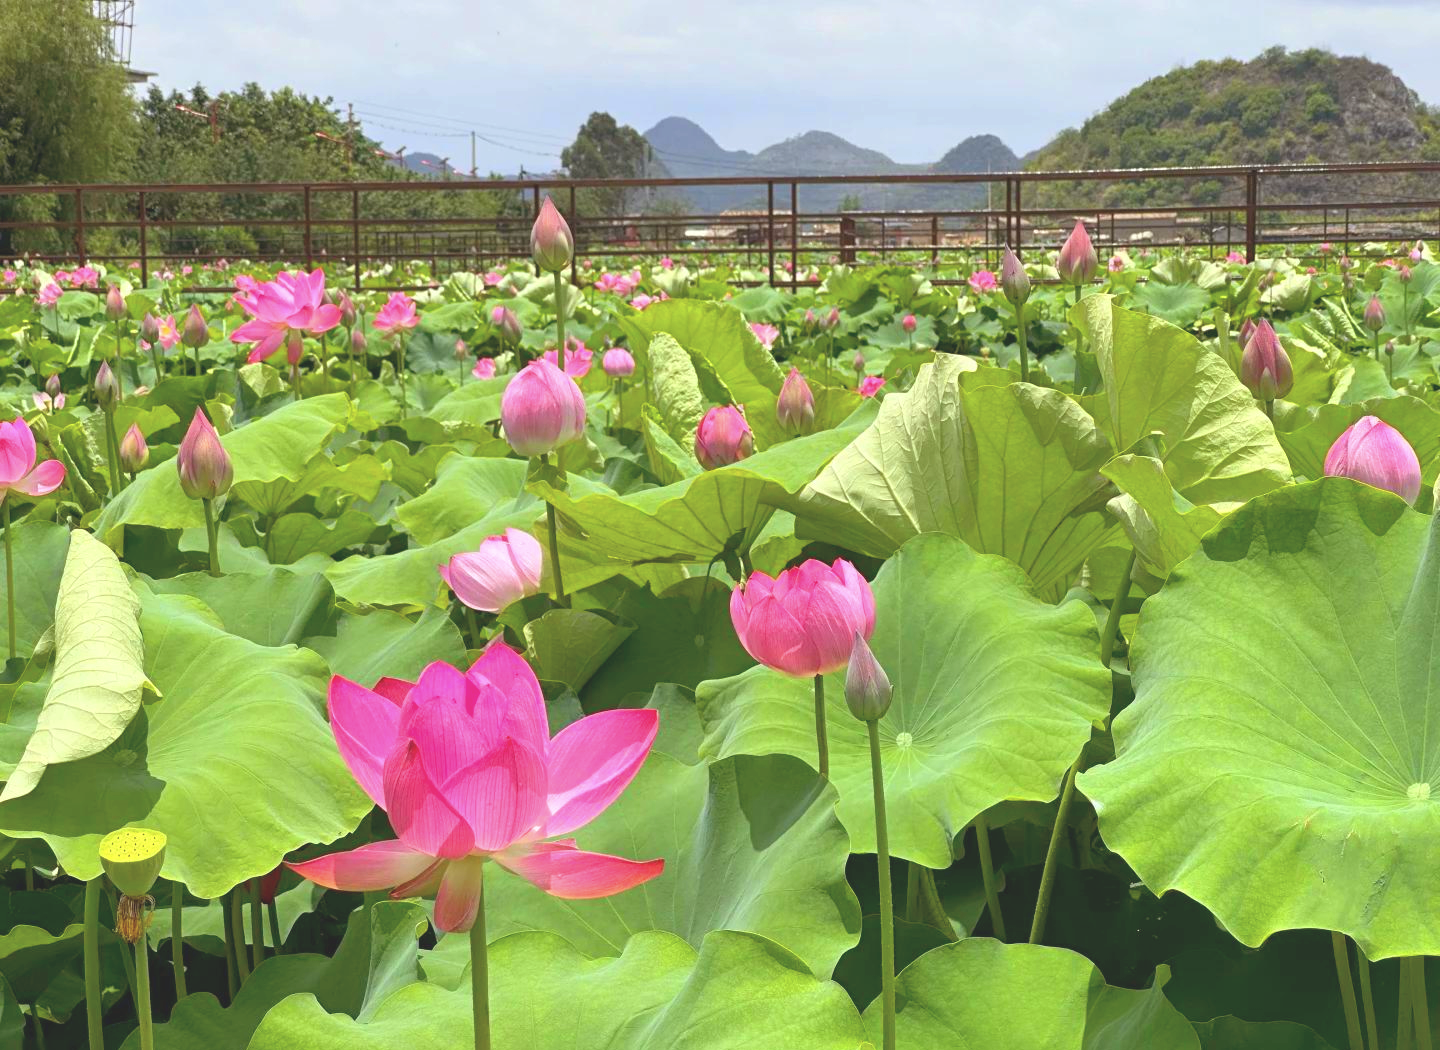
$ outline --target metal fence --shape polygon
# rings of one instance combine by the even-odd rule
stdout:
[[[133,265],[143,273],[225,257],[339,270],[358,288],[414,290],[397,263],[422,260],[436,281],[457,270],[483,271],[529,255],[527,231],[544,195],[553,196],[566,215],[576,239],[576,260],[729,255],[779,286],[803,286],[802,269],[817,262],[902,261],[935,267],[982,260],[993,266],[1005,245],[1020,251],[1054,247],[1078,218],[1087,222],[1099,250],[1184,247],[1214,257],[1239,251],[1250,261],[1268,250],[1311,252],[1327,240],[1338,254],[1364,255],[1369,244],[1440,237],[1440,163],[1397,162],[1335,165],[1276,165],[1086,171],[606,180],[423,180],[387,182],[0,186],[0,245],[43,264]],[[686,194],[728,195],[733,206],[697,212],[675,206]],[[882,197],[883,207],[834,205],[839,193]]]

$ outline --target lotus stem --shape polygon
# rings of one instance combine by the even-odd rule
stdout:
[[[8,651],[10,660],[17,656],[17,642],[14,591],[14,572],[11,523],[10,502],[0,494],[0,527],[3,527],[3,541],[6,564]]]
[[[278,917],[278,907],[273,899],[266,907],[272,944],[275,955],[283,954],[283,944]]]
[[[177,1002],[185,998],[188,993],[187,989],[183,953],[184,942],[183,937],[183,911],[184,889],[182,883],[172,881],[171,920],[171,949],[175,988]]]
[[[121,320],[117,317],[114,323],[115,333],[115,360],[116,364],[115,373],[119,399],[124,400],[124,387],[123,370],[121,360]]]
[[[552,571],[554,579],[556,605],[567,608],[569,604],[564,592],[563,579],[559,554],[557,515],[553,504],[547,501],[546,506],[547,527]],[[548,464],[549,459],[547,454],[541,454],[540,459],[542,465]]]
[[[138,994],[136,986],[136,975],[132,955],[123,942],[118,945],[120,952],[120,956],[126,976],[127,984],[133,1001],[138,1002]],[[112,887],[105,886],[107,896],[111,909],[111,917],[118,928],[119,922],[119,910],[115,893]]]
[[[293,400],[298,403],[302,398],[299,361],[290,366],[290,383],[292,391]]]
[[[829,779],[829,760],[824,680],[822,675],[816,674],[814,678],[814,694],[816,735],[818,758],[817,769],[822,778]]]
[[[155,384],[158,386],[163,376],[159,354],[153,343],[150,348],[152,362],[155,372]]]
[[[1110,667],[1114,653],[1114,644],[1123,607],[1131,588],[1132,578],[1137,559],[1137,552],[1132,548],[1128,558],[1115,596],[1109,609],[1100,640],[1100,652],[1102,663],[1106,668]]]
[[[991,920],[993,936],[1002,942],[1007,940],[1003,917],[998,900],[990,846],[988,822],[982,814],[976,817],[973,821],[988,913]]]
[[[867,720],[872,773],[878,874],[880,899],[879,903],[881,942],[882,1021],[882,1050],[896,1050],[895,939],[894,916],[883,770],[878,720]],[[817,696],[822,696],[820,683],[822,679],[817,674]]]
[[[1016,331],[1020,362],[1020,377],[1022,382],[1029,382],[1028,346],[1024,315],[1025,305],[1023,301],[1016,306],[1017,318],[1017,327]]]
[[[1414,1019],[1412,1005],[1412,983],[1409,977],[1406,959],[1399,962],[1399,986],[1397,1020],[1397,1033],[1396,1050],[1411,1050],[1414,1030]]]
[[[1262,399],[1261,404],[1262,408],[1267,418],[1273,421],[1273,408],[1274,402],[1270,399]]]
[[[1431,1026],[1424,972],[1425,960],[1424,956],[1416,956],[1406,961],[1409,967],[1416,1038],[1415,1042],[1416,1050],[1432,1050]]]
[[[1076,337],[1076,351],[1077,359],[1083,348],[1083,334],[1078,324],[1075,325]],[[1082,287],[1077,284],[1074,290],[1074,304],[1078,307],[1082,298]]]
[[[914,862],[908,864],[906,895],[906,919],[910,922],[918,922],[920,918],[922,905],[920,897],[920,870],[921,866]]]
[[[1361,1032],[1360,1018],[1351,974],[1347,939],[1343,933],[1331,931],[1332,947],[1346,1025],[1348,1043],[1351,1050],[1365,1050]]]
[[[250,905],[251,933],[253,958],[252,971],[258,970],[264,959],[264,943],[263,912],[260,894],[260,878],[251,879],[250,894]]]
[[[1374,357],[1378,364],[1381,356],[1380,339],[1380,334],[1377,330],[1374,334]]]
[[[140,1037],[141,1050],[153,1050],[154,1046],[149,977],[148,939],[143,932],[134,944],[136,984],[136,1008]]]
[[[99,912],[102,876],[97,875],[86,883],[84,899],[84,972],[88,1041],[89,1050],[104,1050],[99,945]]]
[[[214,511],[213,500],[203,497],[202,502],[205,514],[207,535],[209,563],[209,576],[218,577],[222,575],[219,558],[218,545],[218,522]]]
[[[918,919],[936,928],[951,942],[958,940],[952,923],[941,902],[933,871],[927,867],[911,863],[911,871],[916,883],[917,898],[916,903]]]
[[[403,421],[407,416],[408,409],[405,379],[405,335],[403,329],[397,328],[396,345],[395,349],[397,378],[400,392],[400,417]]]
[[[1029,944],[1040,944],[1043,937],[1058,864],[1060,843],[1065,831],[1069,808],[1074,792],[1076,776],[1081,759],[1077,757],[1065,774],[1054,824],[1044,863],[1038,897],[1029,939]]]
[[[239,991],[239,982],[236,967],[236,949],[233,926],[229,920],[229,903],[228,894],[220,899],[220,906],[222,910],[221,921],[225,951],[226,975],[230,1002],[233,1003]]]
[[[474,1050],[491,1050],[488,978],[488,964],[484,893],[482,884],[480,889],[476,920],[470,931],[472,1004],[474,1024]]]
[[[120,492],[123,486],[119,463],[119,444],[115,428],[113,406],[109,406],[104,409],[107,451],[107,463],[112,497]]]
[[[557,332],[557,360],[560,371],[564,374],[566,362],[565,331],[564,306],[563,301],[564,294],[563,290],[564,282],[561,271],[556,270],[553,274]]]
[[[1364,951],[1357,947],[1357,959],[1360,978],[1361,993],[1368,1044],[1371,1050],[1379,1050],[1380,1046],[1377,1020],[1374,1004],[1369,963]]]
[[[242,986],[249,978],[249,969],[245,947],[244,922],[238,888],[232,890],[227,896],[228,923],[234,940],[237,977],[238,984]]]

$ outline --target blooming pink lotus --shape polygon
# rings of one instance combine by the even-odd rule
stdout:
[[[750,328],[756,337],[767,350],[771,348],[780,334],[779,328],[769,324],[757,322],[750,324]]]
[[[58,302],[62,295],[63,291],[58,281],[51,281],[45,283],[39,290],[36,298],[41,306],[53,308]]]
[[[1393,492],[1412,505],[1422,486],[1421,467],[1413,448],[1399,431],[1376,417],[1367,415],[1348,428],[1332,445],[1325,458],[1324,469],[1325,476],[1342,476]]]
[[[486,380],[494,378],[496,371],[496,363],[493,358],[485,357],[480,357],[472,370],[472,374],[475,378]]]
[[[857,391],[861,397],[867,398],[875,396],[879,390],[885,386],[886,382],[885,378],[878,376],[866,376],[861,380]]]
[[[732,592],[730,610],[737,636],[748,653],[760,663],[793,677],[809,677],[831,673],[846,665],[857,633],[868,641],[875,628],[875,603],[870,586],[849,561],[837,559],[831,566],[812,558],[774,578],[756,570]]]
[[[567,337],[564,373],[578,380],[588,375],[593,363],[593,352],[575,337]],[[543,358],[558,369],[558,355],[556,349],[549,349],[543,354]]]
[[[337,675],[329,687],[329,716],[340,754],[359,784],[386,813],[398,837],[289,866],[302,876],[327,888],[364,892],[390,889],[393,899],[436,893],[435,922],[445,932],[469,931],[478,913],[485,862],[491,860],[561,900],[611,896],[653,879],[663,871],[664,860],[638,861],[580,850],[571,839],[547,841],[586,825],[614,802],[642,765],[658,730],[658,712],[646,709],[617,709],[582,717],[551,738],[542,691],[532,669],[518,654],[497,640],[465,674],[444,663],[430,663],[415,684],[383,678],[372,691]]]
[[[372,323],[373,327],[388,336],[397,336],[416,327],[419,323],[415,301],[403,292],[395,292],[390,295],[386,303],[377,313]]]
[[[1230,264],[1246,264],[1246,259],[1243,253],[1236,251],[1231,251],[1226,254],[1225,261]]]
[[[652,297],[643,293],[630,300],[629,305],[638,311],[642,311],[654,303],[668,299],[668,294],[662,291],[656,297]]]
[[[460,602],[471,609],[496,613],[522,598],[539,592],[543,569],[543,553],[539,542],[528,533],[520,529],[508,528],[504,534],[487,537],[477,551],[457,553],[445,564],[438,567],[439,574]]]
[[[307,275],[301,272],[280,272],[273,281],[254,284],[253,289],[242,288],[242,278],[236,278],[236,286],[241,289],[233,298],[252,318],[232,333],[230,338],[233,343],[254,343],[247,361],[254,363],[270,356],[284,344],[290,331],[319,335],[337,326],[341,319],[341,309],[325,300],[325,273],[319,268]]]
[[[168,315],[156,319],[157,329],[157,341],[167,353],[181,342],[181,330],[177,325],[173,315]]]
[[[999,286],[996,275],[990,270],[978,270],[970,275],[967,282],[972,290],[978,293],[989,293],[995,291]]]
[[[503,275],[495,271],[490,271],[483,275],[483,283],[488,287],[493,287],[499,285],[503,279]]]
[[[23,417],[7,422],[0,422],[0,501],[13,491],[32,497],[44,496],[58,488],[66,479],[66,467],[58,460],[47,460],[36,465],[37,453],[33,433]]]

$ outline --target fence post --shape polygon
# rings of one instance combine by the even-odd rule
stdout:
[[[77,186],[75,190],[75,245],[78,261],[82,265],[88,265],[84,221],[84,206],[83,189]]]
[[[931,239],[932,257],[931,264],[933,268],[938,268],[940,260],[940,244],[939,221],[938,215],[931,215]]]
[[[308,273],[313,268],[311,192],[308,183],[303,190],[303,241],[306,263],[305,268]]]
[[[1023,183],[1016,178],[1014,190],[1014,207],[1015,251],[1019,253],[1023,245],[1023,208],[1022,191]]]
[[[856,260],[856,252],[855,247],[857,240],[856,221],[852,216],[842,215],[840,219],[840,260],[842,264],[854,264]]]
[[[798,217],[798,183],[792,180],[790,187],[791,247],[791,265],[790,284],[792,293],[798,286],[798,240],[799,236]]]
[[[767,180],[767,281],[773,288],[776,281],[775,272],[775,206],[774,195],[775,185],[773,180]]]
[[[1246,175],[1246,262],[1255,262],[1258,234],[1258,193],[1259,173],[1257,168],[1250,168]]]
[[[148,227],[146,201],[147,195],[145,191],[139,191],[138,197],[139,248],[140,254],[141,278],[138,286],[142,288],[147,287],[149,278],[148,259]]]
[[[532,189],[533,197],[532,222],[538,217],[541,206],[541,201],[540,186],[537,182]],[[534,264],[535,274],[538,279],[542,275],[539,262],[535,260]]]
[[[362,289],[362,278],[361,241],[359,216],[359,189],[352,189],[351,223],[352,227],[352,264],[354,272],[354,287],[358,296]]]
[[[1005,181],[1004,241],[1004,246],[1019,254],[1019,245],[1015,244],[1014,231],[1013,210],[1014,180],[1007,177]]]

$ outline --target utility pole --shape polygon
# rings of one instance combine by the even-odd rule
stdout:
[[[471,162],[470,177],[474,180],[477,176],[477,158],[476,133],[473,129],[470,134],[471,142]]]

